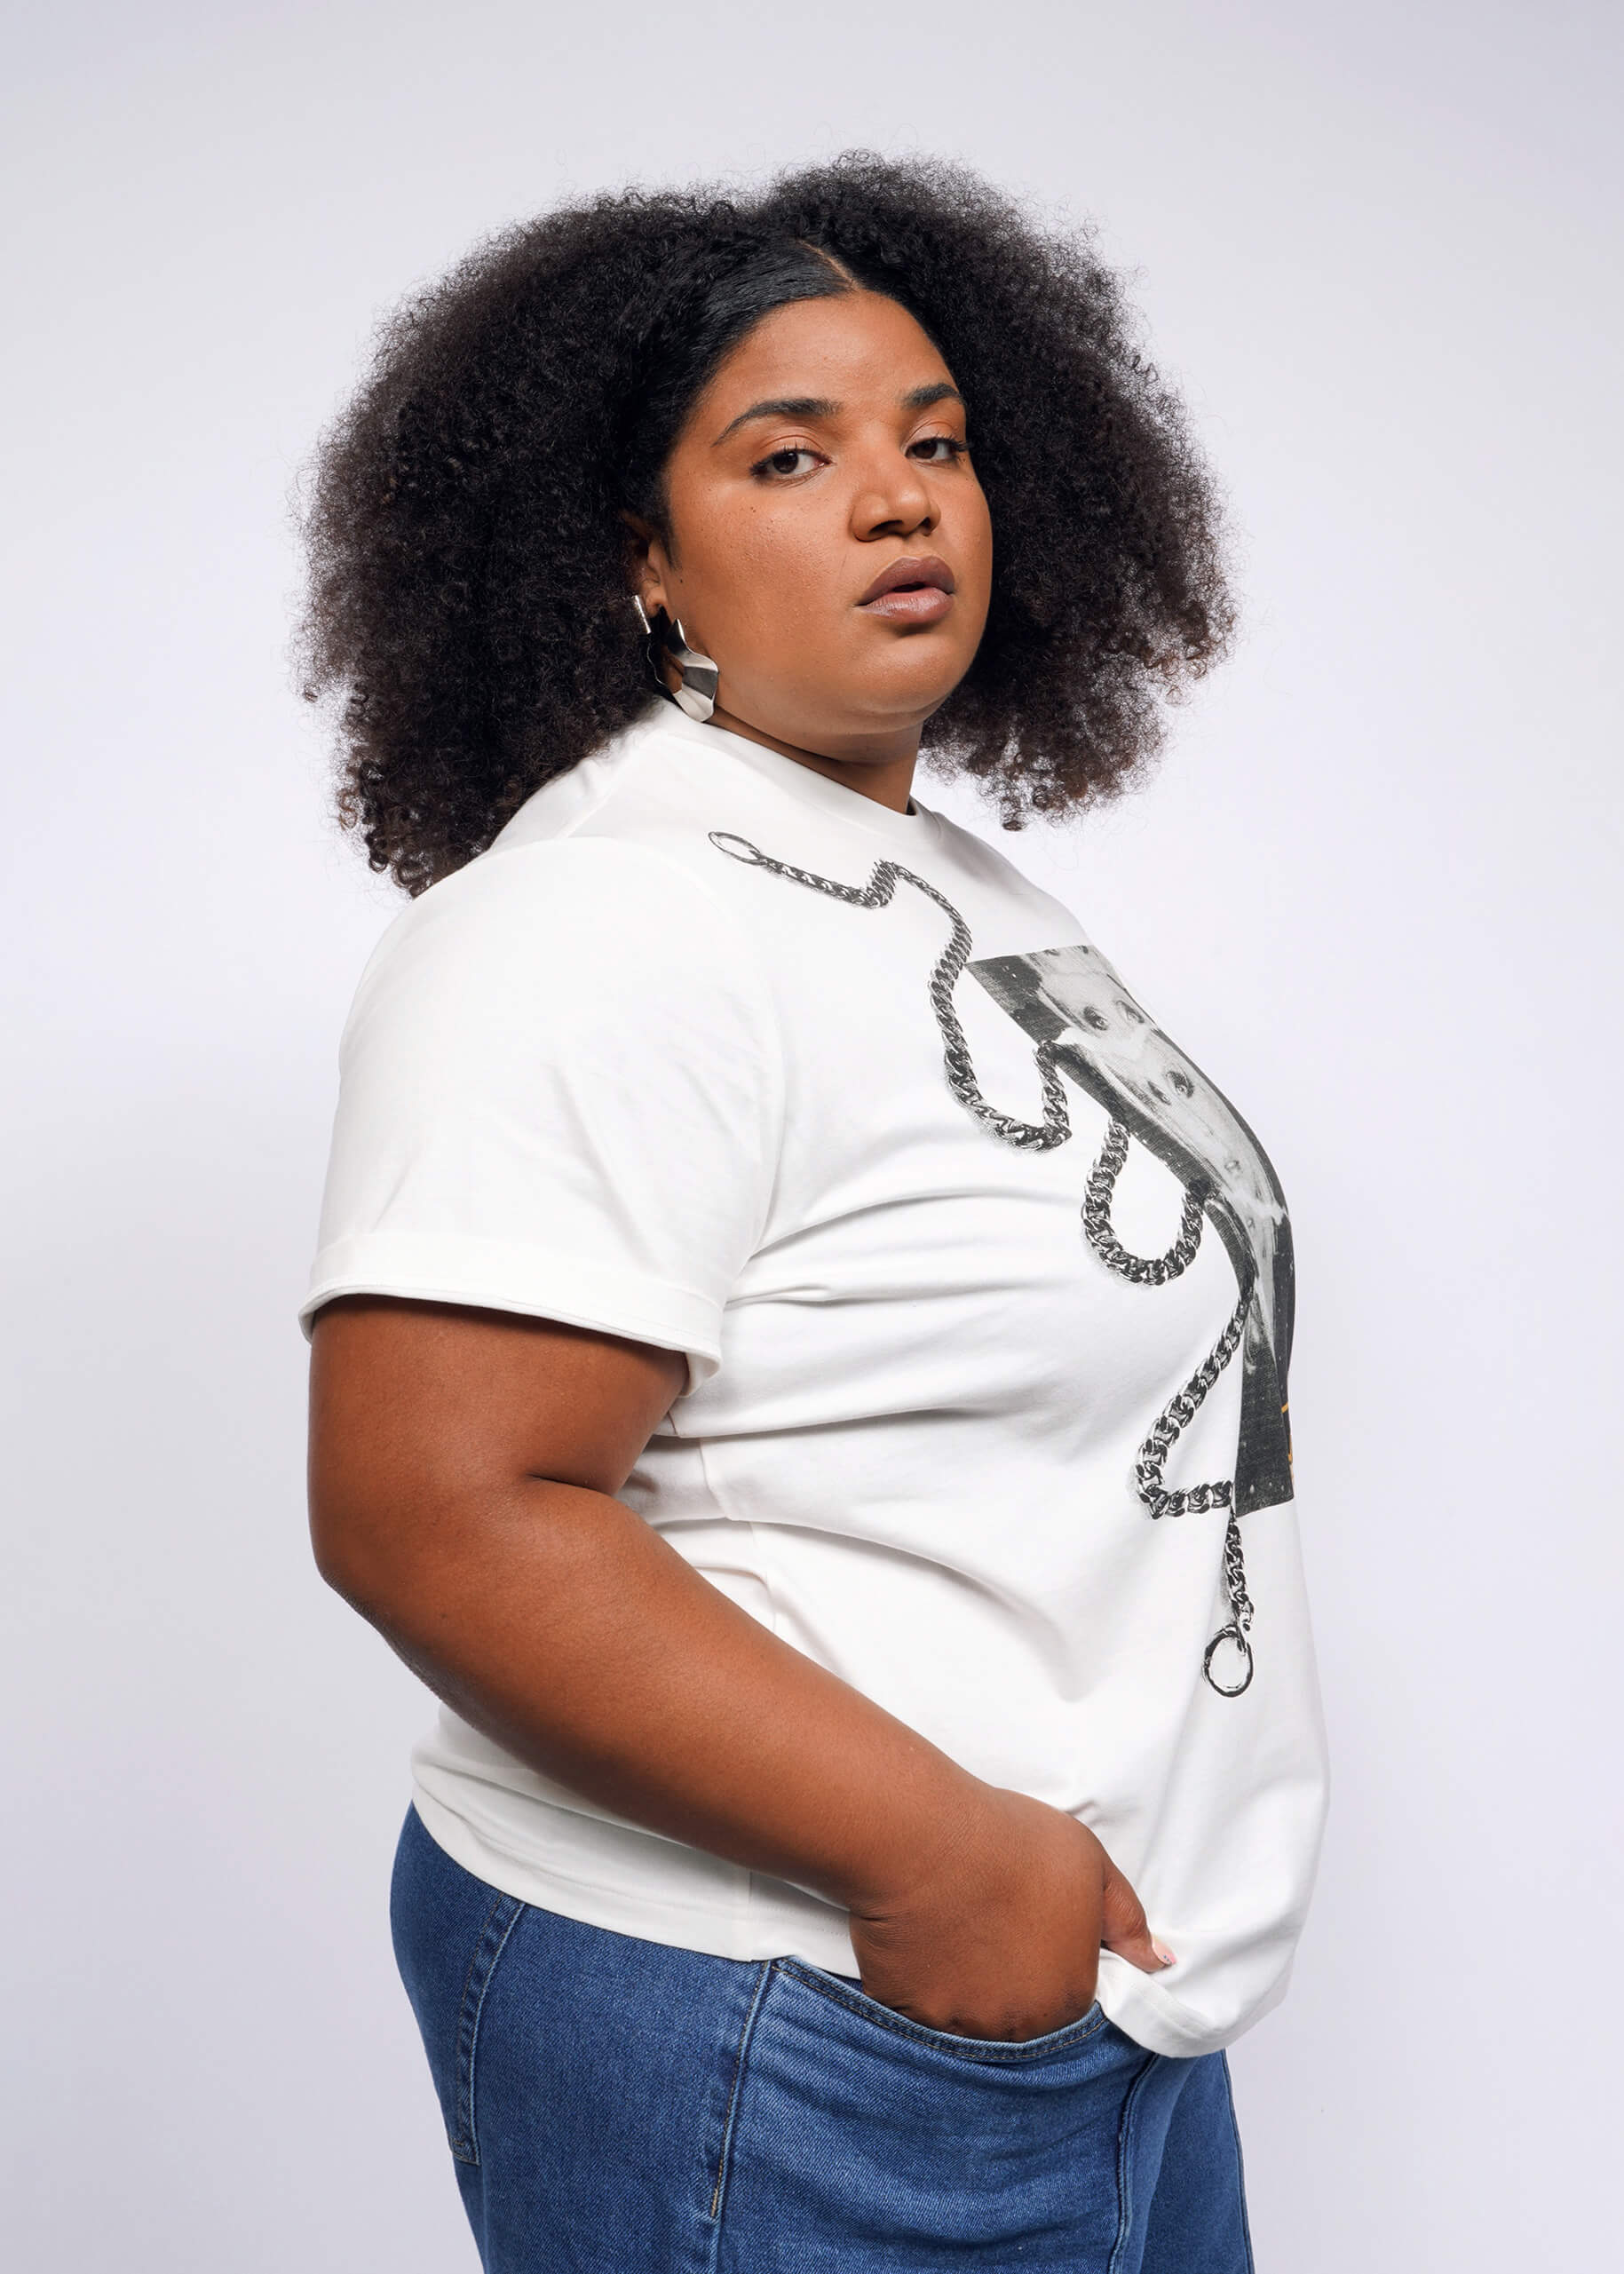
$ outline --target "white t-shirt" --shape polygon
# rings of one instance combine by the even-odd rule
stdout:
[[[1281,1997],[1317,1863],[1327,1778],[1283,1412],[1292,1295],[1289,1229],[1275,1175],[1243,1121],[1146,1016],[1071,915],[983,841],[923,807],[902,813],[654,700],[650,716],[526,803],[489,850],[401,912],[367,964],[341,1046],[342,1083],[317,1256],[302,1317],[346,1291],[458,1302],[594,1327],[687,1354],[688,1381],[622,1495],[724,1594],[979,1776],[1077,1814],[1129,1874],[1178,1965],[1153,1979],[1105,1953],[1098,1993],[1108,2016],[1147,2048],[1193,2056],[1230,2042]],[[640,1827],[543,1777],[445,1710],[413,1754],[416,1803],[432,1834],[465,1867],[516,1898],[621,1932],[741,1960],[788,1953],[847,1975],[860,1970],[840,1906]]]

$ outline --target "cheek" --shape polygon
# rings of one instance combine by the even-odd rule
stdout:
[[[849,574],[840,530],[833,544],[812,515],[776,510],[772,503],[749,501],[724,517],[716,517],[685,551],[684,581],[693,591],[695,611],[716,620],[717,638],[724,622],[760,634],[780,623],[792,630],[808,613],[841,598],[843,570]]]
[[[990,515],[984,494],[978,488],[966,494],[959,503],[955,535],[961,557],[969,569],[972,566],[983,586],[990,582],[993,547]]]

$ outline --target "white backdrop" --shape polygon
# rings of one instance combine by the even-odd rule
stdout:
[[[858,145],[956,155],[1054,211],[1096,216],[1222,473],[1244,537],[1245,644],[1185,712],[1155,782],[1132,803],[1066,834],[1009,839],[967,798],[923,784],[1056,889],[1263,1133],[1291,1195],[1299,1250],[1296,1462],[1336,1770],[1322,1885],[1289,2001],[1233,2055],[1262,2274],[1504,2274],[1612,2261],[1618,2004],[1619,1311],[1618,733],[1620,17],[1599,0],[1240,4],[822,0],[816,9],[288,0],[261,6],[64,2],[8,31],[4,547],[6,1153],[5,1715],[2,2255],[48,2274],[449,2274],[475,2263],[385,1927],[386,1874],[426,1696],[315,1577],[304,1535],[300,1290],[312,1244],[344,1009],[392,899],[327,823],[322,748],[289,685],[290,484],[353,376],[376,313],[488,229],[581,189],[761,169]]]

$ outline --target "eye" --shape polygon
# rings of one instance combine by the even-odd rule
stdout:
[[[806,445],[785,445],[755,464],[750,470],[753,476],[763,480],[783,479],[803,475],[825,461],[820,453]]]
[[[941,464],[949,464],[968,454],[968,442],[950,435],[939,435],[922,438],[910,447],[909,455],[926,454],[925,462]]]

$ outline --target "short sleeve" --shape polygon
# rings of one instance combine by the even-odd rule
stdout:
[[[300,1316],[306,1335],[320,1305],[342,1294],[365,1292],[471,1304],[555,1319],[686,1353],[693,1388],[717,1371],[723,1305],[762,1233],[777,1161],[783,1087],[773,1007],[743,933],[725,907],[665,855],[616,840],[572,838],[487,854],[420,897],[384,937],[362,976],[340,1047],[340,1088],[315,1260]]]

